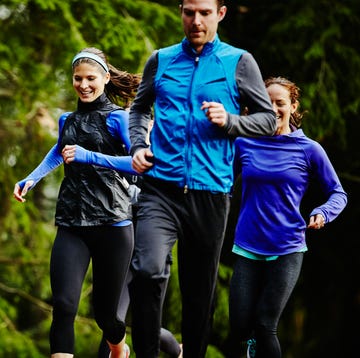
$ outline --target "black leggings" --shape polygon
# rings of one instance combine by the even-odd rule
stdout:
[[[58,228],[51,255],[50,268],[50,275],[53,300],[53,318],[50,333],[50,344],[51,354],[58,353],[65,353],[74,354],[74,322],[77,311],[83,282],[91,260],[92,264],[93,286],[92,301],[95,320],[104,333],[105,338],[112,344],[117,344],[122,340],[125,334],[125,323],[117,318],[117,310],[120,294],[125,283],[133,248],[133,224],[125,226],[63,227]]]
[[[172,333],[165,328],[161,327],[160,332],[160,350],[170,357],[176,358],[180,355],[181,351],[180,346],[178,342]],[[125,321],[130,303],[129,291],[128,290],[128,285],[131,281],[133,276],[131,270],[129,270],[127,280],[121,295],[118,308],[118,317],[121,321]],[[108,358],[110,351],[108,344],[107,345],[104,335],[101,340],[98,352],[98,358]],[[167,289],[168,279],[164,282],[162,301],[164,301],[165,295]],[[171,264],[170,261],[167,265],[167,269],[170,273]]]
[[[281,349],[277,334],[278,323],[281,315],[296,284],[300,274],[303,260],[303,253],[294,253],[287,255],[281,256],[277,259],[272,261],[266,261],[252,260],[239,256],[236,260],[230,286],[229,312],[232,340],[232,353],[239,351],[239,341],[244,341],[252,338],[256,338],[256,358],[281,358]],[[238,353],[231,356],[238,356]]]

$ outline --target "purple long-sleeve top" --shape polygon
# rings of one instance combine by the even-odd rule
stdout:
[[[306,250],[306,244],[305,235],[307,224],[300,211],[300,205],[306,191],[312,181],[318,181],[327,200],[312,210],[310,216],[322,213],[326,223],[330,222],[338,216],[347,204],[347,196],[333,167],[324,149],[320,144],[306,136],[300,128],[287,135],[281,135],[269,137],[251,138],[240,137],[235,140],[235,147],[234,172],[235,178],[241,171],[242,183],[241,207],[235,233],[234,245],[256,254],[265,255],[282,255]]]

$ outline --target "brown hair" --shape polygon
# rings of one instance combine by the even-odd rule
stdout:
[[[277,77],[269,77],[269,78],[265,80],[265,86],[266,88],[270,86],[270,85],[277,84],[284,87],[288,90],[291,103],[296,103],[300,104],[299,100],[300,98],[300,88],[293,82],[283,77],[279,76]],[[299,109],[299,104],[298,107],[295,112],[291,114],[290,119],[290,123],[296,127],[296,128],[300,128],[302,123],[302,119],[305,112],[300,112]]]
[[[128,107],[135,96],[136,92],[141,80],[141,74],[132,74],[118,69],[114,66],[108,63],[107,59],[104,53],[100,50],[94,47],[90,47],[88,48],[84,48],[79,52],[88,52],[96,55],[100,57],[105,63],[108,66],[110,75],[110,80],[105,86],[105,93],[113,103],[124,105],[126,107]],[[77,60],[73,63],[73,69],[81,63],[89,63],[93,65],[98,67],[102,71],[106,71],[99,63],[92,59],[84,57]]]
[[[222,6],[226,5],[225,4],[225,0],[216,0],[216,1],[218,5],[217,6],[219,10]],[[180,6],[184,5],[183,4],[183,0],[180,1]]]

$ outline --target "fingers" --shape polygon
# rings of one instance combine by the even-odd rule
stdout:
[[[34,183],[34,181],[32,180],[26,182],[22,190],[18,184],[15,184],[14,190],[13,194],[15,199],[20,202],[25,202],[26,200],[24,197],[27,193]]]
[[[20,202],[24,202],[26,200],[22,198],[21,194],[21,190],[19,185],[17,184],[15,184],[14,191],[13,190],[13,195],[16,200]]]
[[[211,122],[219,126],[219,127],[223,127],[226,123],[227,117],[227,113],[224,107],[221,103],[213,102],[208,102],[204,101],[201,106],[201,110],[204,110],[207,117]]]
[[[316,223],[316,228],[319,229],[323,227],[324,227],[325,223],[325,219],[324,219],[323,215],[319,214],[317,216],[316,214],[315,225]]]
[[[147,149],[141,149],[136,152],[133,157],[132,161],[132,165],[133,169],[139,173],[143,173],[154,165],[153,162],[154,157],[153,154],[150,149],[146,148]]]
[[[319,229],[323,228],[325,225],[325,218],[320,214],[316,214],[318,215],[312,216],[311,215],[310,220],[309,223],[308,228]]]
[[[63,159],[66,164],[68,164],[75,160],[75,156],[76,150],[76,145],[66,145],[63,149],[61,154],[62,154]]]

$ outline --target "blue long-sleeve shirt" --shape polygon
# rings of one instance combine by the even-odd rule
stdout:
[[[97,165],[134,175],[138,175],[131,167],[131,156],[112,156],[90,151],[78,146],[76,151],[75,162]],[[36,184],[53,170],[64,163],[58,141],[50,150],[38,166],[25,178],[18,182],[21,189],[27,181],[32,180],[35,182],[30,188],[30,189],[34,188]],[[106,124],[109,131],[113,137],[123,143],[128,152],[130,148],[130,141],[128,127],[128,112],[122,110],[110,112],[106,120]],[[59,117],[59,137],[60,138],[64,124],[70,112],[66,112]]]
[[[326,153],[320,144],[305,136],[300,128],[288,135],[254,138],[236,138],[235,145],[234,176],[242,172],[242,183],[241,208],[236,228],[234,244],[241,248],[256,254],[265,255],[282,255],[306,250],[305,232],[307,225],[300,212],[300,204],[311,181],[318,181],[327,199],[324,203],[313,209],[309,215],[323,214],[326,223],[335,219],[341,212],[347,204],[347,196],[331,163]]]

